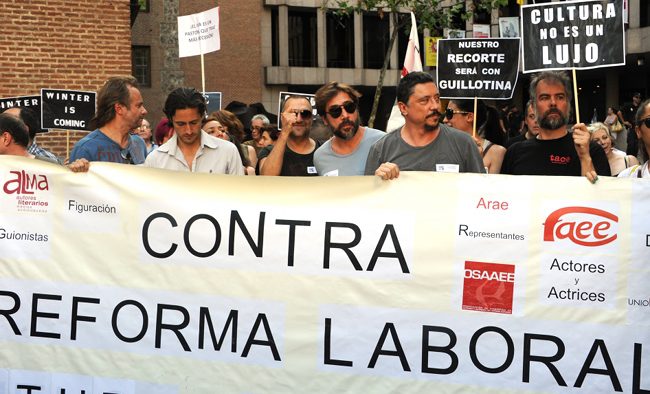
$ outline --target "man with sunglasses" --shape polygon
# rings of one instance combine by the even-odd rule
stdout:
[[[290,96],[284,100],[281,109],[281,124],[282,128],[277,140],[274,144],[261,149],[258,159],[260,175],[279,176],[314,176],[318,175],[313,162],[314,152],[318,146],[317,142],[309,137],[313,119],[312,105],[305,96]]]
[[[483,162],[475,143],[470,135],[442,124],[443,116],[440,112],[440,97],[437,87],[430,74],[422,72],[411,72],[401,79],[397,88],[397,98],[399,109],[405,120],[404,126],[400,129],[388,134],[372,146],[367,161],[365,172],[366,176],[374,174],[385,179],[392,179],[399,176],[399,171],[424,171],[485,173]]]
[[[333,137],[324,143],[314,154],[314,162],[319,175],[330,176],[340,176],[363,175],[369,150],[372,145],[386,134],[382,131],[366,127],[360,125],[358,109],[358,102],[361,95],[355,89],[344,83],[330,82],[319,89],[315,94],[316,108],[324,123],[333,133]]]
[[[140,91],[137,87],[137,80],[133,77],[111,77],[99,91],[97,97],[97,110],[90,122],[91,127],[97,128],[76,143],[71,153],[70,162],[83,158],[91,161],[98,161],[128,164],[144,164],[146,153],[146,147],[144,141],[139,136],[133,135],[129,132],[140,126],[143,118],[147,114]]]
[[[531,81],[529,93],[534,107],[539,127],[539,132],[536,138],[516,143],[507,149],[501,170],[501,174],[524,175],[585,176],[593,183],[597,180],[598,175],[611,175],[610,167],[606,156],[602,148],[592,140],[586,125],[581,123],[573,126],[573,132],[569,132],[569,116],[571,109],[571,83],[566,73],[555,71],[546,71],[536,75]]]

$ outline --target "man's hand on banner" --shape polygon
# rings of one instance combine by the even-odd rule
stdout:
[[[399,177],[399,169],[398,165],[394,163],[387,162],[382,164],[381,164],[379,168],[375,171],[375,175],[380,177],[384,180],[390,180],[395,179]]]

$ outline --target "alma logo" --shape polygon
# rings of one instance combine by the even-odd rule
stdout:
[[[617,237],[613,224],[618,222],[618,217],[606,211],[600,209],[588,207],[565,207],[552,212],[547,218],[544,224],[544,241],[552,242],[567,238],[576,244],[589,247],[601,246],[614,241]]]
[[[9,173],[13,175],[13,179],[9,179],[4,185],[3,189],[6,194],[34,194],[34,191],[38,191],[49,190],[48,181],[46,175],[29,174],[24,171],[12,171]]]
[[[462,309],[498,313],[511,314],[512,312],[515,275],[515,266],[508,264],[487,263],[483,262],[466,261],[464,271],[463,297],[462,302]]]

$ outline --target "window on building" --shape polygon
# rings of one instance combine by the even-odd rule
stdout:
[[[146,13],[150,11],[150,1],[148,0],[138,0],[139,7],[139,12],[144,12]]]
[[[272,66],[280,66],[279,43],[279,24],[278,20],[279,16],[277,7],[273,7],[271,11],[271,16],[272,52]]]
[[[327,67],[334,68],[354,68],[354,20],[352,15],[339,15],[332,13],[328,13],[326,18],[327,50]]]
[[[639,5],[640,17],[640,27],[645,27],[650,26],[650,2],[646,1],[641,1],[637,4]]]
[[[132,46],[132,74],[137,80],[140,86],[147,87],[151,87],[151,52],[149,46]]]
[[[306,10],[290,9],[288,13],[289,59],[289,66],[298,67],[317,67],[317,36],[316,9]]]
[[[374,69],[381,69],[388,49],[390,37],[389,30],[390,26],[389,19],[389,14],[385,13],[382,19],[377,13],[369,13],[363,15],[363,46],[364,50],[363,57],[363,68]]]

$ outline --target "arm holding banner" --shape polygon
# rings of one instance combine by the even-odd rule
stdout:
[[[590,134],[585,124],[579,123],[574,126],[572,135],[576,151],[578,154],[580,160],[581,170],[581,175],[586,177],[591,183],[595,183],[598,178],[589,150],[590,140]]]
[[[384,180],[390,180],[395,179],[399,177],[399,167],[397,164],[389,162],[385,162],[378,167],[374,174],[375,175],[380,177]]]

